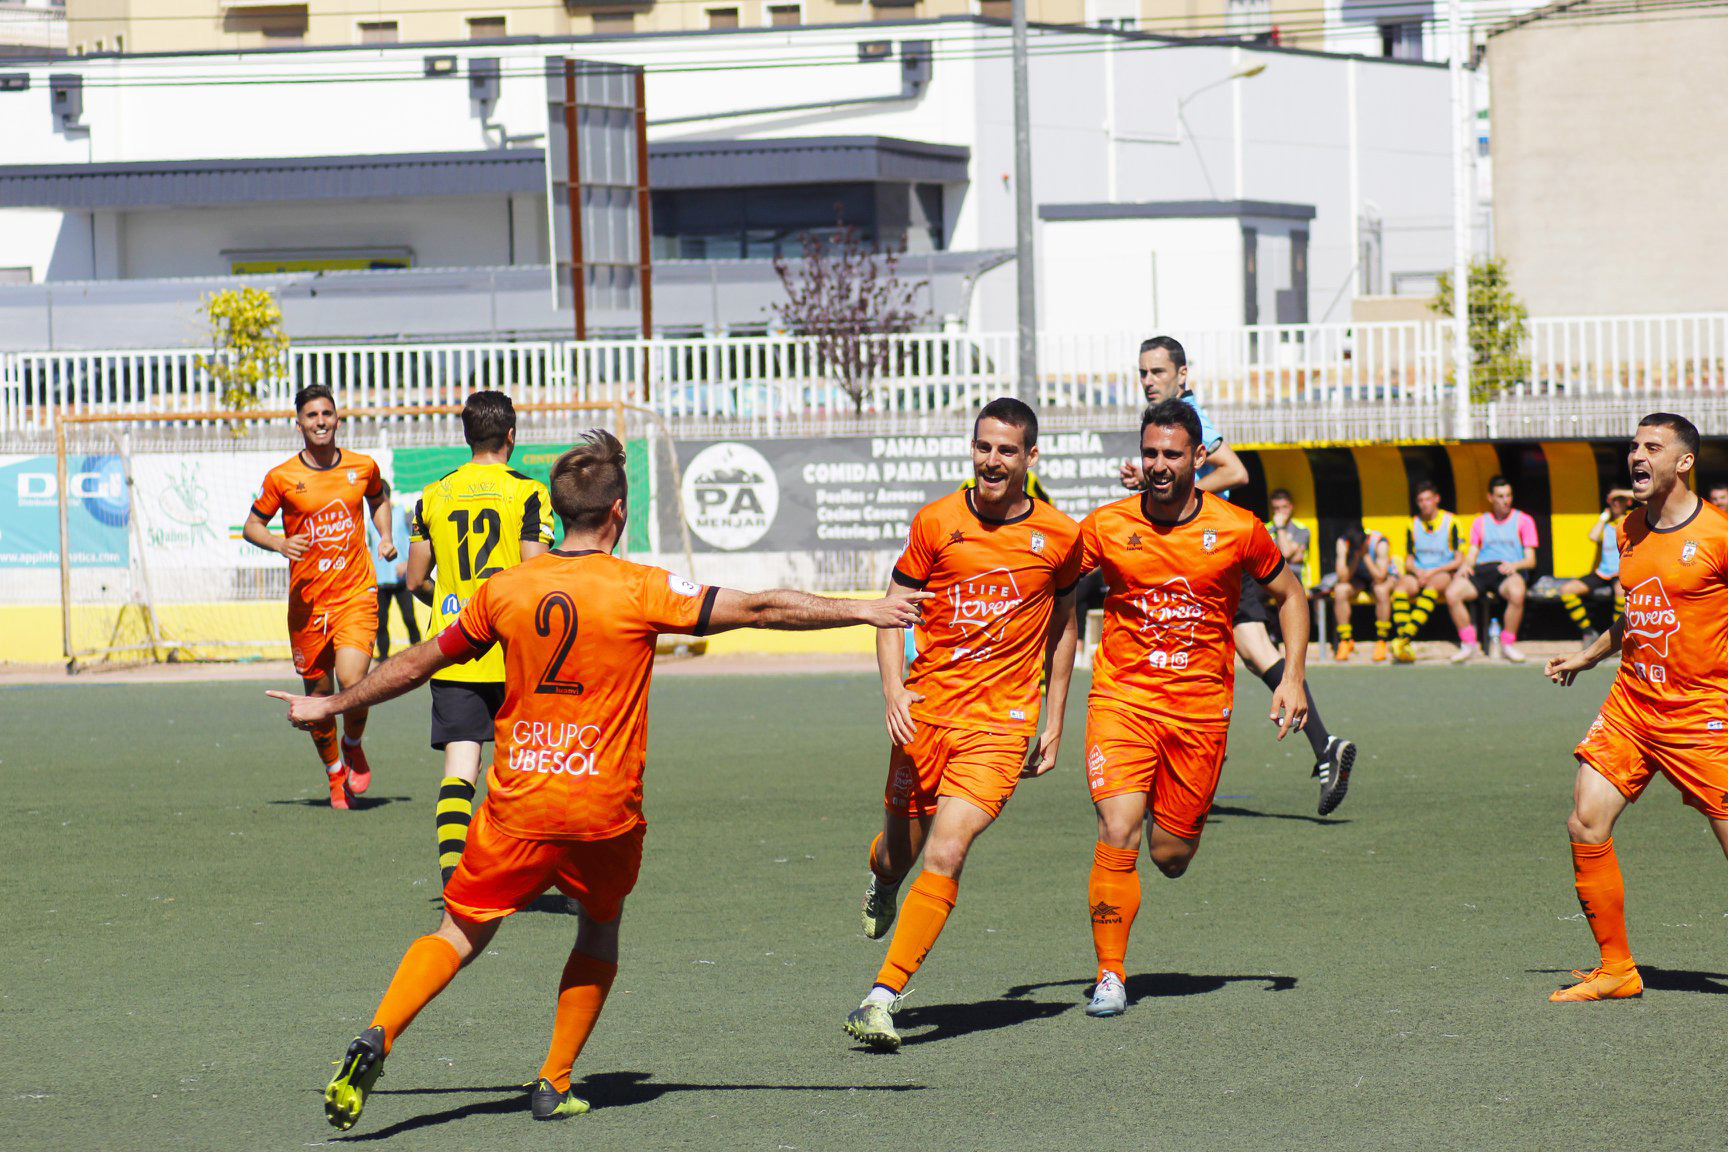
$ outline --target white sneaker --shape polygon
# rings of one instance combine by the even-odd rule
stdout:
[[[1121,978],[1113,972],[1106,971],[1096,984],[1090,1001],[1085,1010],[1086,1014],[1093,1017],[1112,1017],[1124,1014],[1127,1004],[1125,987]]]
[[[1475,648],[1473,645],[1467,646],[1461,645],[1458,651],[1451,656],[1450,663],[1460,665],[1469,662],[1473,657],[1475,653]]]
[[[867,886],[861,908],[863,931],[868,939],[879,939],[886,935],[896,918],[898,885],[890,887],[873,874]]]
[[[1514,644],[1502,642],[1500,646],[1501,654],[1507,661],[1519,664],[1526,662],[1526,657]]]

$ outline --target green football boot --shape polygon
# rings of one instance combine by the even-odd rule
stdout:
[[[367,1029],[350,1044],[343,1059],[338,1061],[339,1071],[327,1086],[325,1093],[325,1108],[327,1120],[333,1127],[344,1131],[352,1127],[360,1117],[366,1098],[381,1073],[385,1055],[385,1036],[382,1027],[374,1026]]]

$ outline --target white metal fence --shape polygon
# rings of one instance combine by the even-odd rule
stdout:
[[[876,356],[862,411],[827,366],[814,339],[782,336],[570,342],[296,346],[261,399],[264,408],[286,408],[298,387],[328,383],[343,407],[459,404],[474,388],[498,387],[527,402],[625,401],[649,406],[684,432],[779,434],[883,428],[960,426],[984,401],[1015,391],[1013,334],[923,333],[891,338]],[[1430,322],[1265,326],[1184,333],[1192,382],[1210,407],[1229,410],[1236,443],[1445,438],[1456,434],[1446,328]],[[1529,322],[1528,375],[1472,411],[1472,433],[1484,436],[1593,435],[1624,432],[1622,410],[1670,402],[1711,427],[1728,417],[1728,313],[1669,316],[1538,319]],[[0,435],[29,438],[52,429],[53,413],[215,411],[223,389],[196,349],[0,354]],[[1140,406],[1135,334],[1049,334],[1040,337],[1039,405],[1053,425],[1114,427]]]

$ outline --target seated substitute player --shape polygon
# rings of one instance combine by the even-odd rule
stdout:
[[[1303,726],[1308,706],[1303,686],[1308,631],[1306,594],[1268,534],[1252,514],[1197,488],[1194,474],[1206,462],[1199,420],[1189,406],[1171,399],[1148,407],[1142,418],[1142,458],[1148,485],[1142,494],[1098,508],[1081,523],[1082,569],[1102,567],[1110,591],[1088,705],[1085,764],[1099,830],[1087,893],[1099,968],[1088,1015],[1114,1016],[1126,1010],[1125,961],[1129,935],[1142,898],[1136,864],[1144,826],[1152,862],[1169,878],[1181,877],[1196,853],[1222,767],[1233,699],[1235,643],[1231,624],[1245,571],[1270,592],[1277,605],[1287,651],[1284,676],[1273,690],[1271,714],[1282,736]]]
[[[1452,663],[1464,663],[1473,657],[1479,637],[1465,605],[1487,592],[1496,590],[1506,603],[1500,640],[1502,654],[1512,663],[1522,663],[1526,659],[1515,643],[1528,589],[1522,573],[1535,568],[1538,539],[1535,521],[1527,514],[1513,508],[1513,485],[1504,476],[1494,476],[1487,485],[1491,511],[1477,515],[1471,526],[1466,553],[1444,595],[1460,639],[1460,649],[1452,658]]]
[[[378,622],[378,597],[362,509],[368,509],[379,536],[378,553],[387,562],[397,558],[389,490],[374,459],[336,446],[339,418],[329,386],[316,384],[302,388],[294,398],[297,426],[305,442],[302,451],[269,472],[243,526],[243,538],[257,548],[282,554],[290,561],[288,625],[294,667],[310,696],[330,695],[338,684],[344,689],[362,680],[370,666]],[[361,744],[369,713],[361,708],[344,715],[340,752],[333,718],[308,728],[327,776],[331,808],[345,810],[370,786],[371,772]],[[280,509],[286,536],[276,536],[267,525]]]
[[[302,727],[411,691],[438,671],[500,644],[506,666],[506,697],[499,713],[488,790],[445,898],[445,913],[436,933],[416,939],[403,958],[368,1028],[350,1044],[324,1096],[329,1123],[344,1130],[354,1125],[396,1039],[415,1017],[491,940],[501,921],[555,886],[579,905],[577,935],[560,980],[549,1052],[528,1097],[534,1119],[581,1115],[589,1105],[569,1091],[572,1064],[595,1024],[616,972],[621,909],[638,876],[645,826],[642,807],[648,699],[656,634],[667,632],[707,635],[742,626],[811,630],[859,624],[896,630],[915,619],[923,595],[866,601],[831,599],[785,590],[753,594],[699,586],[658,568],[637,565],[611,556],[626,524],[625,450],[612,433],[596,430],[558,460],[551,473],[551,500],[565,531],[559,548],[489,578],[445,631],[384,663],[369,678],[333,697],[271,696],[288,701],[290,722]]]
[[[1392,658],[1399,663],[1415,663],[1414,638],[1430,617],[1461,563],[1460,534],[1455,516],[1440,507],[1441,497],[1439,489],[1432,481],[1424,480],[1417,485],[1415,493],[1416,511],[1407,534],[1403,571],[1394,585],[1392,598],[1395,635],[1392,645]]]
[[[1574,752],[1579,764],[1568,826],[1579,902],[1600,950],[1600,965],[1549,998],[1559,1003],[1636,997],[1644,988],[1629,947],[1624,912],[1624,886],[1612,835],[1617,819],[1659,772],[1678,788],[1685,803],[1704,813],[1719,844],[1728,852],[1728,517],[1695,495],[1687,485],[1701,442],[1692,422],[1672,413],[1653,413],[1641,421],[1628,453],[1633,497],[1644,505],[1629,514],[1618,531],[1621,581],[1627,590],[1626,612],[1600,637],[1574,654],[1547,662],[1546,675],[1563,687],[1619,649],[1622,660],[1605,703]]]
[[[1385,662],[1392,615],[1391,592],[1395,579],[1389,541],[1380,532],[1367,532],[1359,522],[1349,526],[1335,544],[1335,582],[1332,592],[1335,626],[1338,638],[1333,658],[1339,662],[1349,661],[1354,650],[1352,611],[1357,592],[1372,593],[1376,618],[1376,641],[1372,654],[1372,662]]]
[[[1272,491],[1268,497],[1270,517],[1267,526],[1287,564],[1297,573],[1299,579],[1306,563],[1312,535],[1311,530],[1294,517],[1294,499],[1287,489],[1279,488]]]
[[[1616,619],[1623,609],[1623,595],[1618,580],[1620,556],[1616,542],[1619,528],[1632,507],[1632,493],[1625,489],[1614,489],[1607,494],[1606,507],[1589,531],[1588,538],[1598,549],[1598,560],[1593,570],[1585,577],[1568,580],[1560,589],[1562,603],[1573,621],[1579,628],[1585,644],[1594,641],[1600,632],[1591,625],[1589,610],[1583,598],[1603,590],[1613,590]]]
[[[1710,484],[1707,490],[1707,496],[1710,503],[1716,508],[1728,515],[1728,480],[1719,480]]]
[[[1029,469],[1037,459],[1037,417],[1018,399],[1002,398],[985,405],[975,422],[971,454],[976,484],[919,509],[890,583],[890,600],[921,590],[933,595],[918,629],[918,654],[907,677],[900,645],[894,635],[879,632],[877,650],[891,746],[883,828],[870,847],[863,921],[866,936],[880,939],[895,920],[897,890],[922,851],[924,868],[910,890],[887,955],[864,1002],[847,1016],[845,1031],[874,1049],[894,1052],[901,1045],[891,1017],[897,1001],[937,939],[956,901],[958,881],[972,845],[997,817],[1021,777],[1041,775],[1055,766],[1077,636],[1069,627],[1079,566],[1078,525],[1025,488]],[[1038,731],[1041,672],[1048,668],[1049,692],[1042,735],[1028,757],[1028,740]]]
[[[1169,336],[1156,336],[1141,342],[1137,370],[1149,405],[1176,398],[1193,408],[1201,424],[1206,461],[1198,470],[1197,487],[1226,501],[1230,488],[1249,482],[1247,469],[1211,423],[1189,386],[1185,351],[1180,343]],[[1327,816],[1344,801],[1358,750],[1351,740],[1329,734],[1312,693],[1306,686],[1307,718],[1304,729],[1316,759],[1312,774],[1319,784],[1318,813]],[[1248,668],[1271,690],[1283,681],[1285,665],[1270,635],[1271,613],[1260,591],[1245,578],[1233,625],[1235,648]],[[1132,492],[1145,488],[1143,462],[1132,458],[1121,465],[1121,482]]]
[[[407,585],[433,607],[431,634],[447,629],[486,578],[546,551],[551,542],[550,499],[543,485],[507,465],[515,446],[516,412],[508,395],[486,389],[469,395],[460,414],[471,460],[425,488],[416,504],[410,537]],[[505,694],[503,654],[495,647],[482,656],[441,670],[431,680],[431,747],[444,753],[444,768],[435,815],[441,880],[447,886],[461,855],[471,821],[484,744],[493,739],[493,724]]]

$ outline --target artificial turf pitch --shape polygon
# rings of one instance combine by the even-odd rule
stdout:
[[[1596,955],[1573,894],[1564,823],[1573,771],[1570,750],[1608,686],[1605,671],[1562,693],[1531,667],[1322,670],[1312,679],[1330,723],[1362,747],[1348,800],[1332,819],[1317,819],[1305,741],[1272,742],[1264,687],[1245,676],[1218,806],[1190,874],[1172,883],[1141,862],[1146,897],[1129,953],[1129,1013],[1100,1022],[1081,1012],[1093,965],[1084,895],[1095,830],[1080,770],[1082,681],[1057,773],[1025,784],[972,855],[956,911],[897,1019],[909,1040],[894,1057],[863,1052],[841,1030],[885,952],[858,932],[866,846],[878,823],[886,750],[873,676],[665,678],[654,688],[646,864],[625,916],[621,975],[575,1075],[592,1114],[549,1126],[530,1121],[520,1085],[537,1074],[574,918],[552,910],[522,913],[402,1038],[357,1128],[340,1137],[323,1122],[321,1090],[345,1044],[366,1022],[405,945],[439,916],[432,821],[440,765],[425,745],[425,693],[374,710],[368,744],[376,779],[364,811],[331,813],[310,746],[255,683],[136,686],[94,683],[0,691],[0,769],[9,820],[0,886],[8,927],[0,963],[0,1148],[289,1149],[331,1141],[410,1149],[1313,1149],[1721,1148],[1716,1092],[1728,991],[1721,853],[1701,820],[1660,780],[1619,828],[1633,944],[1647,983],[1643,1001],[1551,1006],[1545,996]]]

